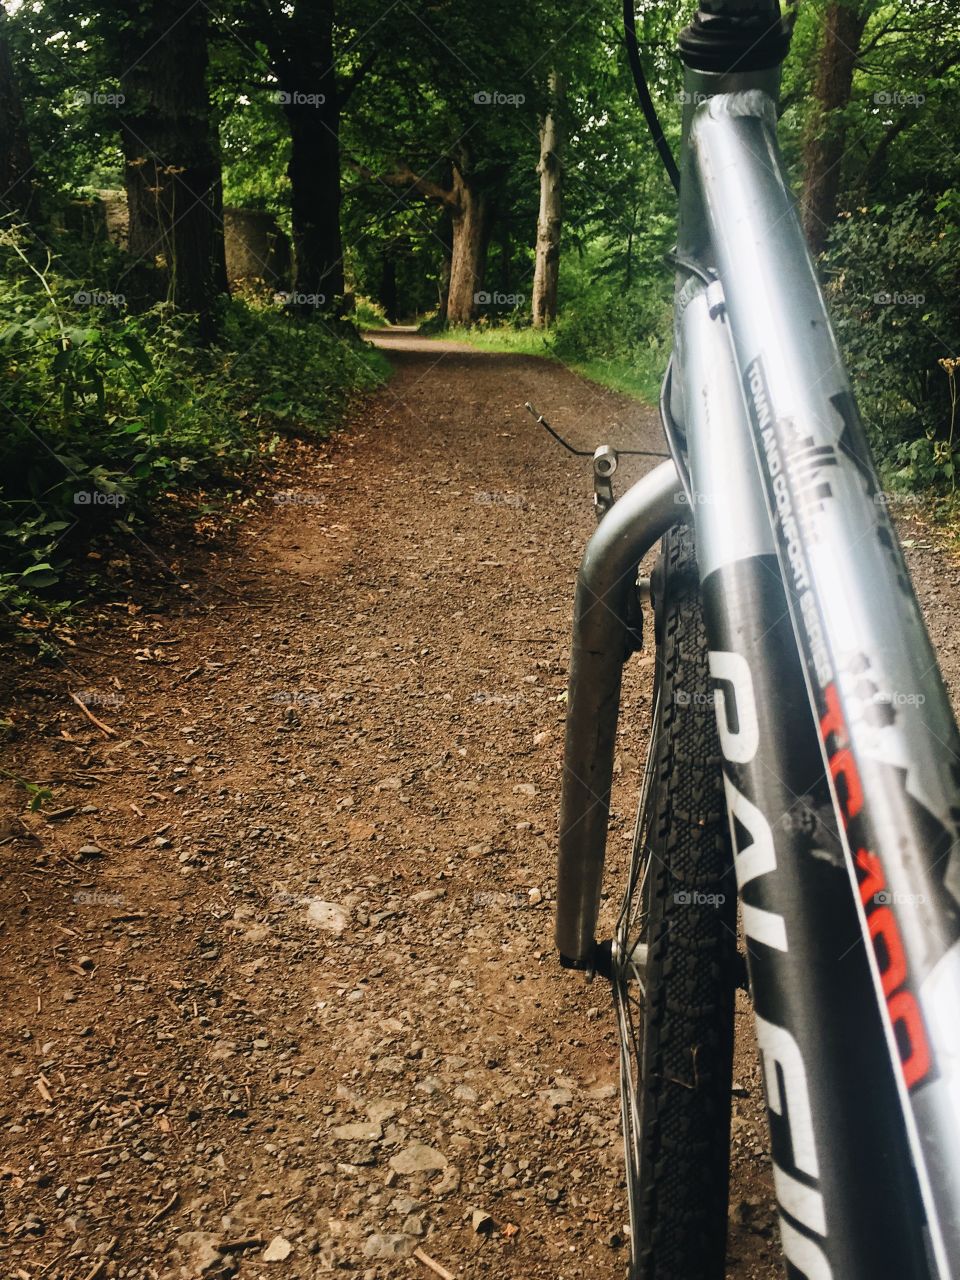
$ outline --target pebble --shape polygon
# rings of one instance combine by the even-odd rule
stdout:
[[[340,1141],[378,1141],[382,1136],[382,1131],[380,1123],[359,1121],[348,1123],[334,1127],[332,1131],[334,1137]]]
[[[283,1235],[277,1235],[270,1242],[263,1251],[262,1260],[266,1262],[278,1262],[286,1260],[293,1250],[293,1246]]]
[[[339,935],[344,931],[348,921],[347,912],[339,904],[327,902],[319,899],[308,899],[307,912],[309,921],[320,929]]]
[[[405,1257],[412,1253],[417,1244],[416,1237],[400,1233],[374,1233],[367,1237],[363,1247],[364,1255],[369,1258],[379,1258],[388,1259]]]
[[[390,1158],[389,1164],[395,1172],[406,1175],[445,1169],[448,1164],[446,1157],[438,1150],[419,1143],[412,1143]]]
[[[471,1224],[472,1230],[476,1233],[482,1233],[491,1230],[494,1224],[494,1220],[490,1214],[482,1209],[474,1208],[471,1213]]]

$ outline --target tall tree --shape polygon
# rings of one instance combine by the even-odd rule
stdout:
[[[0,212],[13,212],[17,217],[29,218],[32,209],[34,189],[31,181],[33,166],[25,116],[19,86],[13,70],[7,36],[7,19],[5,10],[0,5]]]
[[[819,254],[823,249],[830,229],[836,218],[847,132],[846,109],[850,100],[853,78],[867,17],[867,3],[863,0],[830,0],[826,12],[813,89],[813,105],[808,119],[804,148],[804,180],[801,204],[803,226],[812,251]]]
[[[254,0],[246,12],[253,31],[267,51],[290,134],[289,173],[296,294],[312,301],[302,309],[314,308],[321,297],[320,310],[338,311],[342,306],[344,290],[343,249],[340,224],[341,186],[340,131],[341,108],[352,87],[338,85],[333,0],[295,0],[289,8],[275,6],[267,0]]]
[[[207,85],[207,8],[187,0],[147,0],[130,19],[118,25],[121,94],[120,121],[125,168],[124,177],[129,209],[129,247],[147,296],[167,297],[181,310],[197,314],[202,339],[210,339],[216,331],[217,298],[226,288],[219,150],[212,130]]]
[[[551,101],[540,130],[540,157],[537,170],[540,176],[540,201],[537,232],[535,267],[532,297],[532,319],[534,327],[548,327],[556,318],[557,311],[562,217],[562,178],[560,117],[563,93],[562,79],[555,70],[550,77]]]

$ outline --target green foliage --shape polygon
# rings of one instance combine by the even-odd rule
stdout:
[[[945,197],[934,210],[915,196],[894,207],[878,203],[842,217],[834,229],[824,261],[828,300],[836,330],[875,450],[883,466],[898,483],[912,485],[945,480],[954,487],[952,376],[947,367],[960,345],[955,257],[951,247],[957,245],[956,203]]]
[[[353,393],[382,379],[383,358],[345,332],[333,332],[321,323],[303,323],[281,312],[234,303],[225,309],[223,339],[215,348],[197,348],[189,321],[161,305],[141,316],[130,315],[119,295],[102,294],[36,264],[14,233],[6,232],[0,246],[0,384],[9,423],[0,446],[0,602],[14,611],[59,581],[75,549],[110,531],[133,529],[168,504],[195,509],[206,491],[238,484],[280,431],[323,436],[340,418]]]
[[[354,319],[358,326],[369,329],[386,327],[388,323],[383,307],[375,301],[365,297],[361,297],[356,300]]]

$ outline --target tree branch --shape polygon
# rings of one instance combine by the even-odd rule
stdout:
[[[392,187],[407,187],[413,193],[451,208],[458,208],[458,201],[452,190],[441,186],[429,179],[418,175],[407,165],[402,165],[392,173],[377,174],[368,168],[352,161],[348,161],[349,167],[368,181]]]

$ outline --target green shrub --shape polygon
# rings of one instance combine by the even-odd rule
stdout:
[[[824,260],[827,297],[834,325],[872,442],[882,468],[894,484],[911,485],[945,481],[954,486],[952,395],[960,330],[957,308],[956,222],[950,202],[943,199],[933,212],[916,197],[896,207],[878,205],[843,216],[834,230]]]
[[[76,548],[119,524],[130,527],[148,519],[165,503],[200,504],[202,493],[238,484],[280,431],[323,436],[339,421],[352,395],[381,381],[386,361],[345,325],[337,328],[237,302],[225,305],[221,342],[205,350],[194,345],[191,323],[163,304],[140,316],[131,315],[118,295],[102,294],[36,265],[13,231],[0,233],[0,390],[8,422],[0,446],[0,603],[14,610],[56,584]]]

